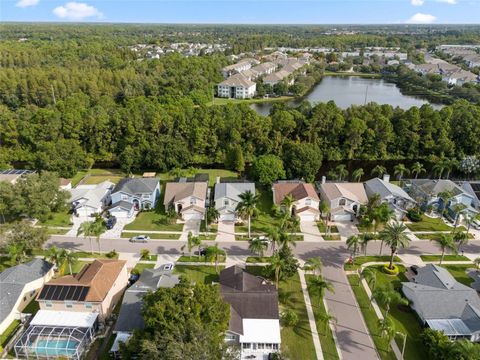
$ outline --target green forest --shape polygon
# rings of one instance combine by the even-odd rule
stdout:
[[[261,155],[272,154],[283,160],[287,176],[313,177],[325,160],[334,161],[355,159],[384,160],[424,160],[432,163],[441,158],[455,158],[480,154],[480,107],[462,99],[435,111],[430,105],[404,110],[386,105],[369,104],[342,110],[333,103],[312,104],[304,103],[294,110],[279,102],[268,117],[262,117],[245,105],[206,106],[212,99],[214,85],[222,79],[221,68],[229,63],[225,54],[215,53],[207,56],[185,57],[178,54],[170,54],[155,60],[139,61],[128,47],[133,44],[181,41],[196,35],[195,41],[217,41],[219,37],[231,44],[233,52],[258,49],[267,46],[298,46],[302,44],[329,46],[398,45],[406,48],[448,41],[474,42],[480,39],[478,31],[465,32],[452,30],[439,35],[426,33],[417,37],[402,35],[383,36],[374,32],[349,36],[328,37],[315,27],[266,27],[262,30],[254,27],[193,27],[122,25],[45,25],[5,24],[1,26],[0,59],[0,167],[16,166],[54,171],[65,177],[70,177],[79,169],[103,164],[129,171],[148,169],[163,171],[191,166],[223,166],[231,153],[242,158],[248,165]],[[28,41],[17,41],[24,36]]]

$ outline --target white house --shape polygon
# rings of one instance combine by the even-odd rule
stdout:
[[[219,221],[236,221],[236,208],[238,204],[241,200],[239,195],[248,191],[249,191],[255,194],[255,184],[251,182],[232,182],[224,183],[220,182],[220,179],[217,179],[215,186],[215,191],[214,195],[215,207],[218,211],[220,215]]]
[[[256,84],[243,75],[241,74],[236,74],[231,76],[222,82],[217,85],[217,92],[219,97],[225,98],[229,98],[244,99],[251,98],[255,95],[256,89]]]
[[[4,332],[13,321],[21,317],[21,313],[30,302],[33,301],[40,288],[53,277],[53,265],[42,259],[34,259],[29,262],[11,267],[0,273],[0,334]]]
[[[170,182],[166,184],[164,201],[165,209],[173,207],[178,214],[180,214],[183,220],[199,220],[203,219],[205,212],[206,199],[208,186],[208,182],[189,182],[184,179],[177,182]]]
[[[321,200],[326,202],[329,205],[332,221],[350,221],[359,215],[360,207],[366,204],[368,200],[363,183],[322,183],[320,186],[320,194]]]
[[[74,213],[78,216],[91,216],[94,214],[99,214],[103,211],[105,207],[109,205],[111,200],[110,196],[111,192],[115,185],[115,184],[109,181],[105,181],[95,185],[80,185],[70,190],[71,196],[69,201],[72,205]]]
[[[282,202],[289,194],[294,200],[294,202],[291,210],[293,215],[297,216],[302,221],[315,221],[319,220],[319,206],[320,200],[312,184],[305,183],[302,181],[293,180],[291,181],[279,181],[273,184],[272,189],[274,204],[283,208]]]

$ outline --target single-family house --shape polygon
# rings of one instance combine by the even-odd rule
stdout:
[[[6,269],[0,273],[0,334],[4,332],[13,321],[21,318],[20,314],[30,302],[34,299],[37,294],[39,289],[48,281],[53,277],[53,264],[41,259],[35,259],[26,263],[17,265]]]
[[[281,342],[278,303],[278,293],[276,287],[265,279],[250,274],[238,266],[233,266],[220,271],[220,281],[222,299],[230,305],[230,314],[229,327],[225,337],[226,342],[240,346],[241,355],[239,359],[267,359],[270,353],[274,353],[280,350]]]
[[[390,208],[394,211],[397,220],[402,220],[406,215],[407,211],[416,205],[415,200],[410,195],[397,185],[390,183],[390,179],[389,175],[385,174],[383,179],[375,178],[364,183],[366,194],[369,199],[376,194],[379,194],[381,202],[388,203]]]
[[[147,177],[145,178],[125,178],[119,181],[112,191],[111,198],[112,204],[109,208],[110,215],[121,218],[133,217],[134,211],[154,209],[160,196],[160,182],[158,178],[152,177]]]
[[[143,304],[143,297],[149,292],[153,292],[160,288],[172,288],[180,282],[179,275],[173,274],[171,270],[165,270],[161,267],[156,269],[145,269],[135,283],[125,291],[120,310],[113,332],[116,336],[115,340],[110,351],[116,354],[119,350],[119,342],[125,342],[132,334],[135,329],[143,329],[145,325],[141,311]]]
[[[480,211],[480,180],[477,180],[473,181],[463,181],[459,183],[459,187],[460,185],[468,194],[472,195],[472,196],[474,200],[473,204],[474,208],[475,208]]]
[[[449,214],[452,218],[456,218],[455,205],[462,204],[463,208],[460,210],[464,213],[468,213],[474,217],[479,212],[474,208],[475,204],[475,196],[464,189],[453,181],[446,179],[410,179],[406,184],[406,188],[408,191],[414,198],[419,200],[424,208],[430,205],[437,208],[446,208]],[[450,193],[451,197],[445,205],[440,195],[443,193]]]
[[[69,202],[71,204],[74,214],[78,216],[91,216],[102,213],[105,207],[109,205],[111,201],[111,192],[115,185],[115,184],[109,181],[105,181],[95,185],[79,185],[69,191],[71,195]]]
[[[322,183],[320,186],[320,197],[322,201],[326,201],[329,206],[332,221],[353,221],[360,213],[360,207],[366,204],[368,200],[363,183]]]
[[[181,216],[183,220],[200,220],[204,218],[208,186],[208,181],[188,181],[188,179],[181,178],[176,182],[170,182],[166,184],[165,190],[164,203],[165,209],[173,208],[177,214]]]
[[[70,179],[62,178],[60,178],[59,181],[59,188],[62,190],[71,190],[72,188],[72,183]]]
[[[236,208],[238,204],[241,200],[239,195],[249,191],[255,194],[255,184],[251,182],[221,182],[218,178],[215,187],[214,197],[215,207],[219,213],[219,221],[234,221],[237,219]]]
[[[320,215],[319,206],[320,200],[313,185],[302,181],[297,180],[287,181],[278,181],[274,183],[272,187],[273,197],[273,201],[275,205],[282,207],[282,202],[288,194],[294,199],[293,207],[289,210],[302,221],[315,221],[319,219],[319,213]]]
[[[128,276],[126,265],[126,261],[121,260],[103,259],[97,259],[89,264],[84,266],[78,274],[65,276],[51,280],[45,284],[37,296],[37,300],[41,310],[73,312],[94,312],[98,314],[100,321],[103,321],[110,315],[113,308],[120,298],[127,284]]]
[[[480,342],[480,298],[475,290],[458,282],[446,269],[436,265],[430,264],[426,266],[418,269],[418,273],[415,277],[412,282],[406,282],[402,283],[402,290],[404,294],[410,302],[410,306],[417,314],[423,324],[435,330],[441,331],[452,340],[465,339],[474,342]]]
[[[33,170],[9,169],[6,170],[0,170],[0,182],[7,182],[13,184],[15,184],[19,179],[23,178],[28,175],[37,172]]]
[[[244,99],[251,98],[255,95],[256,89],[256,83],[250,80],[245,76],[241,73],[230,76],[226,79],[217,85],[217,93],[219,97],[226,98]]]

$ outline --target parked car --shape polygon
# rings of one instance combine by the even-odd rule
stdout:
[[[415,265],[412,265],[410,268],[412,272],[416,275],[418,275],[418,269],[419,267]]]
[[[480,221],[476,220],[475,219],[472,223],[472,227],[475,229],[480,230]]]
[[[131,240],[128,241],[132,242],[145,243],[149,241],[150,239],[150,237],[145,235],[138,235],[140,236],[135,236],[129,239]]]
[[[200,248],[198,252],[197,250],[194,254],[202,256],[206,256],[207,252],[207,249],[205,248]]]
[[[168,264],[164,264],[162,267],[163,270],[166,271],[172,271],[174,267],[174,264],[172,263],[166,263]]]
[[[109,230],[113,228],[117,222],[117,218],[114,216],[113,216],[109,218],[105,221],[106,228]]]

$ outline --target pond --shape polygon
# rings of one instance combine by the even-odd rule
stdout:
[[[397,86],[382,79],[374,78],[366,78],[355,76],[325,76],[307,95],[300,99],[292,100],[287,103],[292,106],[296,106],[303,100],[307,100],[312,103],[334,101],[338,107],[345,109],[353,105],[363,105],[370,102],[375,102],[379,104],[388,104],[405,109],[415,106],[419,107],[430,102],[411,96],[402,94]],[[268,115],[273,103],[259,103],[249,106],[262,115]],[[439,109],[441,105],[432,104],[433,107]]]

